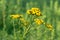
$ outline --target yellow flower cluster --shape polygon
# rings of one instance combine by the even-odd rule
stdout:
[[[38,15],[36,16],[41,16],[42,15],[39,9],[40,8],[32,8],[31,10],[27,10],[27,13],[29,14]]]
[[[39,25],[43,23],[43,20],[41,19],[34,19],[35,23]]]
[[[21,17],[23,17],[23,15],[19,15],[18,14],[14,15],[10,15],[11,18],[15,19]]]
[[[26,21],[23,17],[23,15],[19,14],[15,14],[17,15],[10,15],[11,18],[15,19],[19,18],[19,20],[24,24],[22,25],[26,26],[30,23]],[[49,30],[52,30],[53,29],[52,25],[48,24],[46,24],[43,20],[36,17],[36,19],[33,18],[34,22],[39,25],[42,24],[46,25]],[[34,15],[38,16],[42,16],[41,12],[40,12],[39,8],[31,8],[31,10],[27,10],[27,13],[30,14]],[[35,17],[36,16],[34,16],[34,17]]]
[[[52,25],[48,24],[46,25],[49,30],[52,30],[53,29]]]
[[[35,23],[39,25],[42,24],[46,25],[46,26],[51,32],[53,30],[53,26],[49,24],[47,24],[41,19],[34,19]]]

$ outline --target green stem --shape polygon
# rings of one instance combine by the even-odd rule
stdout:
[[[3,21],[3,28],[4,26],[3,30],[5,31],[6,26],[5,21],[5,2],[6,1],[2,0],[3,4],[2,5],[3,11],[2,9]]]
[[[14,18],[13,20],[13,26],[14,36],[14,40],[16,40],[16,36],[15,29]]]
[[[30,24],[29,26],[24,32],[23,38],[25,38],[25,37],[28,32],[30,28]]]

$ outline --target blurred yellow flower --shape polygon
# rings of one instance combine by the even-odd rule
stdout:
[[[19,15],[17,14],[15,15],[10,15],[10,17],[12,17],[14,19],[21,17],[23,17],[23,15]]]
[[[14,19],[20,17],[19,15],[10,15],[10,17],[12,17]]]
[[[52,28],[52,25],[48,24],[46,25],[49,30],[52,30],[53,26]]]
[[[43,20],[41,19],[34,19],[35,22],[37,22],[35,23],[39,25],[43,23]]]
[[[27,10],[27,13],[30,14],[38,16],[42,16],[41,12],[40,12],[39,8],[31,8],[31,10]]]

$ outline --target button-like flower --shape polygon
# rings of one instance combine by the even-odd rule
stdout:
[[[21,17],[23,17],[23,15],[19,15],[18,14],[14,15],[10,15],[11,18],[15,19]]]
[[[42,15],[39,9],[40,8],[31,8],[31,10],[27,10],[27,13],[30,14],[40,16]]]
[[[49,30],[52,30],[53,26],[52,28],[52,25],[48,24],[46,25]]]
[[[35,23],[39,25],[43,23],[43,20],[41,19],[34,19]]]

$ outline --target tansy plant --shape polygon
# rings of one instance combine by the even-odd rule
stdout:
[[[44,24],[49,30],[53,30],[53,26],[49,24],[47,24],[42,19],[38,18],[39,16],[42,16],[42,14],[39,8],[32,8],[30,10],[27,10],[27,13],[28,15],[33,15],[34,17],[37,16],[37,17],[34,19],[34,22],[39,25]],[[34,15],[35,15],[35,16]]]
[[[42,14],[39,8],[32,8],[29,10],[27,10],[27,14],[30,15],[31,15],[35,16],[33,15],[38,16],[38,17],[34,18],[33,19],[34,22],[39,25],[43,24],[46,25],[49,30],[52,30],[53,27],[51,26],[53,25],[47,24],[43,21],[44,20],[37,18],[40,16],[42,16]],[[14,15],[10,15],[10,17],[14,19],[18,19],[19,17],[20,21],[21,21],[26,25],[27,25],[27,21],[24,21],[26,20],[22,17],[24,16],[20,14],[16,14]]]
[[[25,37],[25,36],[28,32],[30,28],[34,25],[39,25],[39,26],[43,24],[43,25],[47,26],[45,27],[48,28],[51,32],[53,30],[53,26],[44,22],[44,20],[39,17],[43,16],[40,9],[38,8],[32,8],[28,10],[27,11],[26,15],[27,13],[27,19],[21,14],[10,15],[11,18],[14,19],[18,19],[20,21],[18,22],[20,27],[19,28],[22,26],[24,27],[22,27],[24,30],[23,37]],[[14,21],[14,20],[13,19],[13,21]]]

